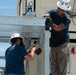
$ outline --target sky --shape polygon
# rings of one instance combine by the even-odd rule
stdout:
[[[17,0],[0,0],[0,15],[9,16],[16,16],[17,5],[15,4],[17,4]],[[10,46],[8,43],[1,43],[0,41],[0,56],[4,56],[5,54],[6,49]],[[5,60],[1,59],[0,60],[0,66],[5,66]]]
[[[0,0],[0,15],[12,16],[16,16],[16,11],[17,7],[16,3],[17,5],[17,0]]]

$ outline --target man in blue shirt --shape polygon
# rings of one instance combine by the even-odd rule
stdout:
[[[13,34],[12,35],[10,39],[11,46],[6,50],[5,55],[6,65],[4,75],[24,75],[24,59],[26,59],[30,61],[33,60],[34,57],[35,47],[31,48],[29,48],[30,53],[29,54],[25,48],[23,43],[24,39],[19,33],[15,33]]]
[[[57,10],[52,10],[47,13],[49,14],[45,14],[44,17],[51,18],[51,19],[53,23],[51,26],[51,39],[50,44],[51,42],[51,52],[52,66],[52,74],[55,75],[67,75],[67,73],[68,67],[67,69],[68,65],[68,60],[70,52],[69,49],[69,32],[68,31],[70,23],[71,22],[70,19],[69,15],[65,12],[68,11],[71,9],[70,2],[70,0],[65,1],[67,0],[61,0],[57,2],[57,6],[58,6]]]

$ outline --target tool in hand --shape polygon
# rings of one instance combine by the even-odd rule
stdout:
[[[41,48],[36,48],[35,53],[38,55],[40,55],[42,51]],[[34,46],[32,47],[36,47],[37,43],[37,41],[34,41]]]
[[[42,51],[42,49],[38,47],[37,46],[37,41],[34,41],[34,43],[33,47],[36,47],[35,53],[38,55],[40,55]],[[29,54],[31,50],[28,49]],[[32,47],[31,46],[31,48],[32,48]]]

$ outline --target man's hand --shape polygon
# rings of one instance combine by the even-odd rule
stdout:
[[[36,48],[34,47],[31,47],[27,50],[29,53],[33,50],[35,53]]]
[[[26,59],[32,61],[34,58],[34,56],[36,48],[35,47],[31,47],[27,50],[29,53],[29,54],[23,57]]]
[[[56,31],[60,31],[64,29],[65,29],[65,25],[62,23],[58,25],[57,25],[53,23],[52,28]]]
[[[46,27],[52,27],[53,23],[51,19],[47,18],[45,22]]]
[[[49,14],[45,14],[41,17],[50,18],[50,15]]]

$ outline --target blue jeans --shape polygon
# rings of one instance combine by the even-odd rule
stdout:
[[[32,8],[28,8],[27,11],[28,12],[32,12]]]

